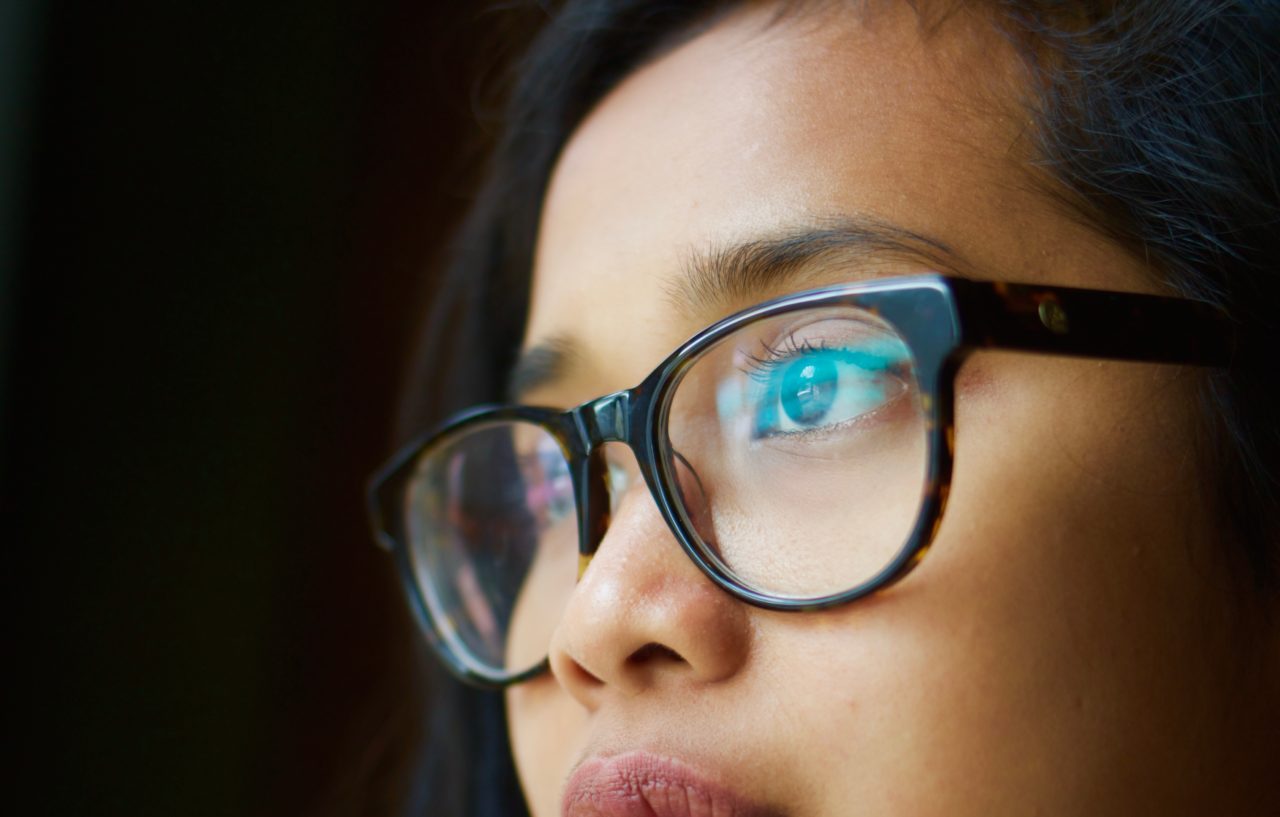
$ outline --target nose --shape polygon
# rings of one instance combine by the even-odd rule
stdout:
[[[722,681],[736,674],[746,662],[751,646],[748,608],[715,586],[692,562],[665,523],[643,480],[635,476],[616,502],[614,515],[595,555],[576,586],[551,640],[550,670],[562,687],[588,710],[595,710],[611,693],[632,696],[659,686],[692,687]],[[633,475],[637,472],[630,451],[617,444],[608,444],[610,460]]]

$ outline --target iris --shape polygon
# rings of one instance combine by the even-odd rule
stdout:
[[[819,354],[800,358],[787,367],[783,374],[779,399],[785,415],[799,426],[809,426],[821,420],[830,410],[836,399],[839,382],[837,364],[829,355]]]

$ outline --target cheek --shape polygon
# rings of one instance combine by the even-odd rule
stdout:
[[[966,561],[957,567],[969,575],[966,565],[994,576],[1013,570],[1017,585],[1074,597],[1077,615],[1106,611],[1152,593],[1194,591],[1206,576],[1221,567],[1212,560],[1198,470],[1194,455],[1196,382],[1188,372],[1168,367],[1004,355],[993,367],[995,384],[979,393],[957,396],[956,457],[951,504],[936,544]]]

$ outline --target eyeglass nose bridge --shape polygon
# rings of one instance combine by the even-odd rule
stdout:
[[[608,465],[599,447],[608,442],[620,442],[634,448],[631,436],[632,426],[632,395],[630,391],[620,391],[598,398],[571,410],[584,456],[578,466],[580,470],[576,477],[578,507],[580,508],[578,578],[582,577],[604,536],[610,522],[611,506],[608,483]]]
[[[607,442],[630,443],[630,391],[620,391],[596,399],[579,407],[574,414],[576,422],[584,444],[584,449],[590,454],[599,446]]]

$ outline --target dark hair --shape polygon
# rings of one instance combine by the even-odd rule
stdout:
[[[1262,590],[1274,588],[1280,527],[1280,428],[1271,399],[1278,323],[1272,312],[1280,302],[1280,155],[1275,109],[1280,73],[1280,5],[1274,0],[975,0],[1016,43],[1027,67],[1030,96],[1025,102],[1038,123],[1039,162],[1052,193],[1076,216],[1145,260],[1179,293],[1219,304],[1238,324],[1238,350],[1231,369],[1205,378],[1202,460],[1225,532],[1239,543],[1239,567]],[[502,124],[503,131],[472,209],[457,239],[423,337],[400,425],[407,437],[466,405],[503,398],[503,379],[518,350],[527,310],[532,253],[544,192],[556,157],[575,127],[612,87],[644,61],[739,3],[636,0],[570,0],[550,16],[517,69]],[[524,813],[510,757],[500,696],[463,689],[441,673],[435,684],[429,768],[423,784],[434,814],[509,815]],[[466,359],[450,359],[439,350],[466,348]]]

